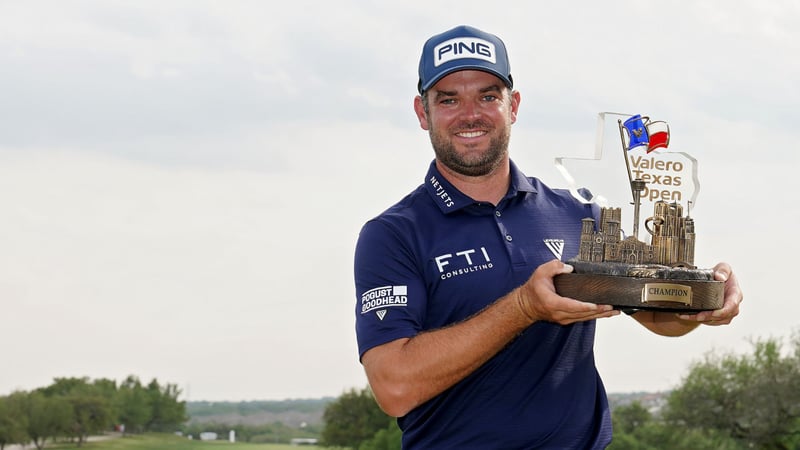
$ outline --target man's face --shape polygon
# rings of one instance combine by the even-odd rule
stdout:
[[[421,97],[416,98],[415,107],[421,127],[429,132],[437,160],[447,168],[458,174],[475,177],[490,174],[507,159],[511,125],[515,122],[519,99],[519,94],[508,89],[498,77],[482,71],[464,70],[447,75],[428,90],[428,107],[426,112]]]

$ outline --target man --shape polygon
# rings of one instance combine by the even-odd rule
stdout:
[[[505,45],[498,37],[468,26],[460,26],[428,39],[424,46],[419,67],[419,93],[413,105],[421,127],[429,132],[435,155],[423,185],[363,227],[359,237],[355,257],[357,335],[361,360],[377,402],[386,413],[399,418],[404,448],[488,449],[535,448],[604,448],[611,440],[610,415],[605,391],[595,367],[593,349],[596,320],[619,314],[611,306],[585,303],[556,295],[552,278],[573,269],[552,257],[543,240],[564,239],[564,255],[577,255],[582,217],[598,217],[597,207],[580,203],[565,190],[552,190],[535,178],[526,178],[508,157],[508,142],[520,105],[520,93],[514,90]],[[678,316],[674,313],[639,311],[631,316],[655,333],[671,336],[685,335],[699,324],[728,324],[737,314],[742,295],[729,265],[721,263],[715,267],[717,278],[726,281],[724,306],[718,311]]]

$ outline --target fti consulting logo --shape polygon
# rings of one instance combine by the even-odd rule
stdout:
[[[484,246],[477,248],[470,248],[440,255],[434,258],[441,280],[445,280],[493,268],[493,264],[488,252]]]
[[[407,286],[404,285],[400,286],[385,286],[372,289],[363,293],[361,299],[361,314],[366,314],[377,309],[377,315],[382,321],[386,313],[386,308],[393,307],[403,307],[407,306],[408,299],[407,294]]]

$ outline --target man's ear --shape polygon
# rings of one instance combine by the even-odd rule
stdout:
[[[422,97],[418,95],[414,100],[414,109],[418,119],[420,126],[423,130],[429,131],[427,116],[424,109]]]
[[[521,97],[518,91],[513,91],[511,95],[511,123],[516,123],[518,110],[521,99]]]

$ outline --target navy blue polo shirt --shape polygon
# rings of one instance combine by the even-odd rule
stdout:
[[[376,346],[462,321],[524,283],[538,266],[555,258],[567,259],[578,254],[583,217],[598,217],[597,207],[577,201],[567,190],[551,189],[537,179],[525,177],[512,162],[509,192],[497,206],[472,200],[448,183],[432,163],[423,184],[399,202],[363,226],[355,251],[356,329],[360,355]],[[403,432],[403,448],[511,449],[516,448],[604,448],[611,440],[611,424],[606,394],[595,366],[593,351],[595,320],[566,326],[537,321],[512,341],[508,346],[459,383],[397,420]]]

